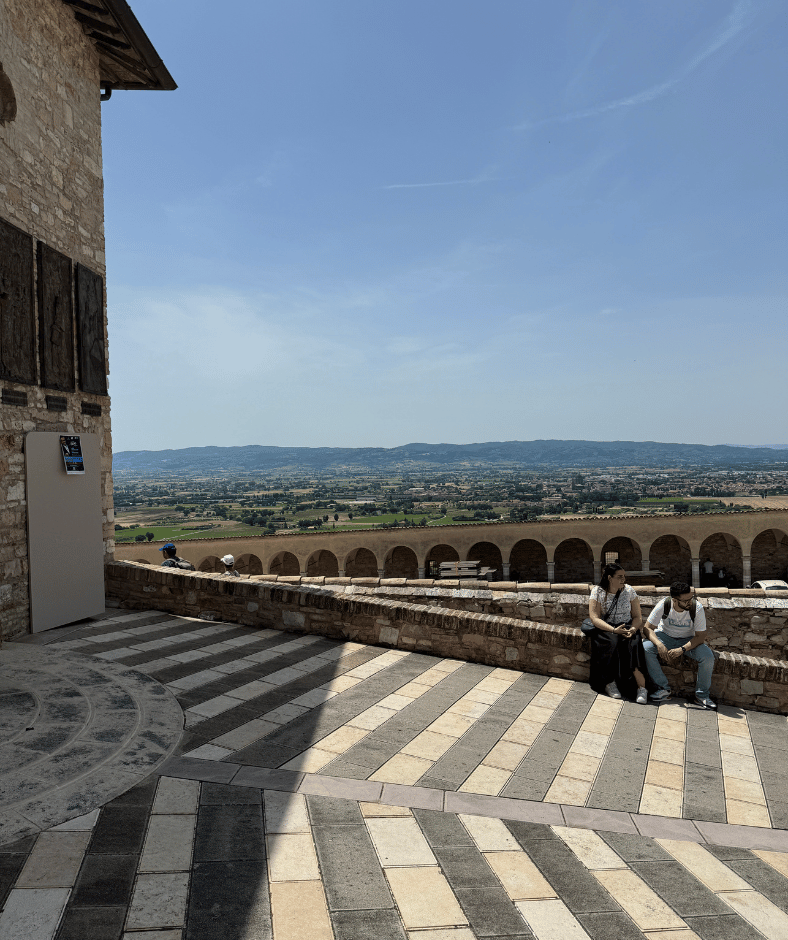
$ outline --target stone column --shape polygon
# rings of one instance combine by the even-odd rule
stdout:
[[[555,579],[555,563],[548,560],[547,565],[547,574],[548,582],[553,583]]]
[[[751,580],[751,555],[742,555],[743,571],[742,586],[746,588],[750,586]]]
[[[509,581],[510,577],[510,563],[502,563],[502,567],[503,579],[505,581]]]
[[[345,577],[345,572],[344,568],[339,568],[338,571],[338,577]]]
[[[380,568],[378,570],[378,577],[381,579],[385,578],[384,577],[384,570],[386,569]]]
[[[695,589],[700,587],[700,559],[695,557],[691,558],[692,566],[692,585]]]
[[[419,567],[418,568],[418,578],[421,579],[425,579],[426,575],[425,574],[425,567],[421,566]]]
[[[596,559],[595,559],[593,563],[593,580],[595,584],[598,584],[601,578],[601,561]]]
[[[650,570],[650,559],[647,557],[642,559],[642,572],[646,572]]]

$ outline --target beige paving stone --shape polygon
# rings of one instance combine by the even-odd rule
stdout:
[[[122,940],[182,940],[183,931],[179,928],[174,929],[149,931],[137,931],[124,933]]]
[[[753,850],[755,855],[760,858],[776,870],[781,873],[784,877],[788,878],[788,853],[764,850]]]
[[[552,898],[556,898],[557,894],[527,854],[521,851],[483,853],[484,857],[501,882],[506,892],[513,901]]]
[[[191,863],[193,839],[196,822],[196,815],[162,815],[151,815],[139,865],[139,872],[165,872],[188,871]]]
[[[359,806],[364,817],[408,817],[412,816],[411,810],[406,807],[401,807],[384,804],[365,802],[360,802]]]
[[[721,753],[723,777],[730,777],[760,783],[760,775],[755,758],[724,751]]]
[[[53,827],[49,831],[53,832],[64,831],[89,831],[94,828],[100,812],[100,808],[81,816],[73,818],[57,826]]]
[[[588,935],[574,916],[560,899],[547,899],[543,900],[522,901],[516,902],[516,906],[538,940],[587,940]]]
[[[510,685],[512,684],[522,677],[522,672],[518,670],[499,667],[489,674],[488,678],[493,679],[500,679],[505,681]]]
[[[184,926],[189,878],[189,872],[169,873],[140,874],[137,878],[127,917],[126,930],[151,930]]]
[[[417,698],[429,691],[432,685],[420,682],[412,681],[399,688],[395,694],[413,699]],[[424,679],[424,675],[420,675],[419,680]]]
[[[751,890],[751,886],[731,869],[700,844],[681,840],[658,839],[654,840],[713,892],[742,891]]]
[[[409,697],[400,693],[392,693],[383,699],[378,703],[378,707],[390,709],[396,712],[413,703],[413,697]]]
[[[617,718],[623,706],[621,700],[615,700],[603,695],[598,695],[594,701],[589,712],[589,716],[598,717]]]
[[[51,888],[70,887],[75,881],[91,836],[91,831],[64,831],[59,832],[45,832],[40,834],[16,882],[16,888]]]
[[[434,928],[412,931],[408,931],[408,940],[476,940],[476,936],[470,928],[466,927],[449,927],[447,928]]]
[[[243,701],[255,698],[273,690],[275,686],[262,680],[255,680],[225,693],[229,696]]]
[[[396,714],[395,710],[375,705],[360,714],[352,719],[347,724],[350,726],[361,728],[371,731],[378,727],[390,718]]]
[[[588,870],[616,869],[627,869],[627,864],[604,841],[597,833],[592,830],[553,826],[553,829],[568,846]]]
[[[414,681],[418,684],[433,687],[446,678],[447,673],[432,667],[432,668],[421,674]]]
[[[571,777],[563,776],[559,774],[554,779],[544,798],[544,802],[581,806],[585,805],[591,789],[592,781],[579,780]]]
[[[311,833],[271,833],[266,836],[269,876],[270,882],[313,881],[320,878],[317,858]]]
[[[589,781],[594,781],[601,762],[600,758],[590,756],[571,751],[571,749],[562,763],[558,771],[559,775],[574,778],[578,780]]]
[[[642,790],[639,811],[642,814],[656,815],[681,818],[683,802],[683,790],[645,783]]]
[[[530,704],[534,706],[539,707],[553,711],[561,704],[564,698],[564,694],[560,693],[547,691],[543,689],[532,699]]]
[[[561,694],[563,696],[569,692],[573,685],[573,681],[554,677],[549,679],[541,691],[553,692]]]
[[[467,700],[489,705],[493,704],[500,696],[499,692],[486,691],[476,687],[465,694],[464,698]]]
[[[732,777],[726,777],[724,781],[725,793],[726,799],[752,803],[765,806],[766,801],[762,786],[761,784]]]
[[[250,721],[212,740],[212,744],[230,749],[232,751],[241,749],[261,739],[281,727],[281,725],[258,718]]]
[[[70,889],[66,888],[42,888],[14,889],[9,893],[3,910],[0,914],[0,937],[9,940],[52,940],[56,932],[61,915],[69,897]]]
[[[349,671],[346,675],[356,678],[365,679],[374,675],[393,664],[391,661],[381,662],[382,656],[362,664]]]
[[[334,678],[323,684],[320,688],[340,693],[353,687],[363,680],[346,675],[343,675]]]
[[[437,862],[415,818],[389,817],[369,817],[365,821],[382,867],[407,867],[436,865]]]
[[[306,833],[311,832],[305,797],[298,794],[267,790],[264,794],[265,828],[267,833]]]
[[[480,682],[475,688],[480,691],[497,693],[499,696],[508,690],[512,682],[496,678],[491,675]]]
[[[609,736],[585,731],[580,731],[576,736],[574,741],[571,746],[570,751],[571,754],[580,754],[592,757],[601,758],[603,757],[609,742]]]
[[[368,732],[366,729],[345,725],[318,741],[319,750],[330,751],[336,753],[342,753],[366,736]]]
[[[220,695],[194,706],[191,707],[186,711],[190,714],[199,716],[203,718],[211,718],[225,711],[239,706],[239,700],[226,695]]]
[[[543,725],[547,723],[553,715],[554,709],[544,707],[537,705],[532,702],[525,707],[516,721],[518,725],[521,720],[533,722]]]
[[[274,940],[334,940],[334,935],[331,925],[322,884],[319,880],[283,883],[271,883],[270,888]]]
[[[481,852],[514,851],[521,851],[518,843],[501,820],[490,817],[484,817],[466,814],[460,814],[458,817],[468,831]]]
[[[688,928],[680,930],[665,930],[649,931],[645,933],[647,940],[702,940],[695,932]]]
[[[735,736],[739,736],[750,739],[750,732],[746,716],[742,715],[739,719],[721,714],[718,714],[718,728],[720,733]]]
[[[185,752],[185,756],[211,761],[221,761],[232,753],[231,749],[218,746],[211,744],[203,744],[195,749]]]
[[[460,737],[474,724],[474,720],[465,716],[450,712],[446,712],[435,720],[426,730],[456,738]]]
[[[310,708],[318,707],[338,694],[337,692],[321,688],[316,688],[294,699],[292,704],[298,705]]]
[[[372,775],[368,779],[373,781],[413,785],[435,763],[425,759],[403,754],[397,754],[386,762]]]
[[[767,807],[747,802],[726,799],[726,807],[727,823],[734,825],[756,826],[766,828],[771,828],[771,821]]]
[[[460,714],[476,719],[480,717],[491,707],[479,702],[474,702],[463,698],[453,704],[449,707],[448,711],[453,713]]]
[[[680,742],[685,742],[686,734],[686,725],[681,722],[664,719],[658,719],[655,725],[653,736],[664,739],[668,739]]]
[[[544,729],[544,723],[535,721],[518,719],[504,734],[502,740],[511,742],[523,745],[527,747],[534,743],[539,734]]]
[[[604,870],[594,872],[595,876],[634,921],[641,930],[667,930],[687,927],[684,921],[677,915],[631,870]]]
[[[443,755],[457,741],[455,737],[440,734],[426,730],[418,734],[415,738],[402,748],[401,753],[434,761]]]
[[[483,763],[488,766],[502,769],[512,771],[517,767],[524,757],[528,749],[528,746],[505,740],[502,740],[497,743],[484,759]]]
[[[445,659],[431,667],[431,671],[444,672],[448,674],[453,672],[465,665],[463,661],[449,659]]]
[[[421,928],[467,925],[468,921],[461,909],[446,879],[437,867],[421,867],[417,868],[389,868],[384,870],[405,927],[409,930]]]
[[[719,738],[721,751],[748,757],[754,757],[754,751],[750,739],[739,736],[720,733]]]
[[[683,790],[684,782],[684,770],[683,766],[657,761],[648,761],[645,783],[647,784],[677,790]]]
[[[484,765],[481,765],[474,770],[460,787],[459,791],[497,796],[512,776],[510,771]]]
[[[199,799],[200,785],[199,781],[186,780],[168,777],[161,777],[158,783],[152,811],[155,814],[193,814],[197,812]]]
[[[669,701],[660,704],[658,710],[658,720],[667,720],[678,721],[686,724],[688,710],[686,706],[683,702],[675,701]]]
[[[324,767],[331,761],[337,758],[337,752],[325,751],[318,748],[309,748],[288,761],[282,765],[282,769],[298,771],[308,773],[316,773]]]
[[[788,914],[766,898],[754,891],[748,891],[719,895],[723,900],[769,940],[788,940]]]
[[[683,741],[677,741],[670,739],[658,737],[653,737],[649,760],[680,765],[684,764],[685,745]]]
[[[607,739],[612,735],[616,723],[617,717],[588,713],[581,726],[580,733],[586,732],[596,734]]]

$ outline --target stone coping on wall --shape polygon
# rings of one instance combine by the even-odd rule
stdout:
[[[275,627],[466,660],[587,682],[589,657],[586,639],[578,629],[569,626],[453,609],[371,596],[367,593],[338,591],[332,580],[278,577],[232,578],[221,574],[181,571],[131,562],[110,562],[105,567],[108,603],[134,609],[157,609],[207,620],[220,620],[258,626],[262,623]],[[788,711],[788,661],[724,652],[719,655],[712,692],[720,702],[784,714]],[[691,692],[694,673],[667,668],[668,677],[676,690],[688,685]]]

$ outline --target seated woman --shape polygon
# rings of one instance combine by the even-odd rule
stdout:
[[[638,597],[634,589],[626,583],[626,573],[622,566],[616,563],[605,565],[599,585],[592,589],[589,605],[589,616],[595,628],[588,634],[591,646],[590,685],[596,692],[616,699],[633,698],[640,704],[646,704],[649,688],[653,684],[649,676],[640,631],[643,620]]]

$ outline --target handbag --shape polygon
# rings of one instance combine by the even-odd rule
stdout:
[[[589,616],[584,619],[580,628],[584,635],[588,636],[597,628]],[[603,615],[602,618],[605,622],[609,622],[608,618],[610,615],[616,608],[621,591],[621,589],[619,589],[615,596],[614,600],[610,606],[608,612]]]

